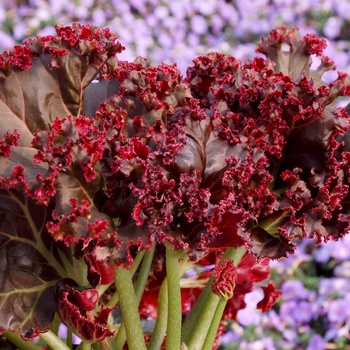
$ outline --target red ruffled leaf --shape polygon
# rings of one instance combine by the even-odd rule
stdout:
[[[29,40],[0,56],[0,73],[1,77],[0,96],[0,170],[0,214],[2,218],[2,256],[13,256],[2,263],[4,270],[2,283],[1,302],[4,311],[0,320],[0,331],[13,330],[28,338],[48,330],[56,308],[54,286],[61,278],[71,278],[83,284],[88,283],[83,273],[85,262],[73,259],[73,252],[62,244],[53,240],[46,227],[50,229],[57,240],[63,240],[67,245],[87,234],[95,239],[103,234],[106,229],[101,223],[104,218],[102,213],[98,214],[93,197],[101,186],[101,177],[95,167],[103,151],[103,142],[89,138],[91,123],[87,118],[77,118],[73,124],[80,133],[69,133],[70,115],[78,117],[83,108],[83,91],[103,68],[117,65],[115,55],[123,49],[116,37],[107,30],[88,25],[74,24],[70,27],[57,27],[58,36],[37,37]],[[64,239],[74,227],[72,239]],[[87,224],[85,220],[90,216],[91,220]],[[105,216],[107,223],[111,222],[109,217]],[[79,155],[79,142],[82,147]]]
[[[278,290],[276,290],[273,284],[269,283],[267,286],[263,286],[261,287],[264,293],[264,298],[257,304],[257,308],[263,310],[261,311],[265,312],[271,309],[272,307],[278,300],[282,294],[282,291]]]
[[[237,275],[236,280],[236,284],[234,292],[234,297],[228,300],[224,313],[223,318],[236,319],[237,313],[240,309],[244,309],[246,305],[244,298],[246,294],[252,291],[255,283],[263,281],[267,279],[269,275],[270,270],[269,265],[269,260],[265,258],[260,258],[258,261],[255,256],[247,252],[243,257],[241,261],[238,265],[236,269]]]
[[[98,297],[98,292],[93,289],[87,289],[80,291],[66,283],[62,282],[56,286],[57,300],[57,311],[63,323],[85,341],[98,342],[102,341],[107,337],[115,335],[108,327],[108,318],[111,312],[114,308],[102,306],[100,310],[94,315],[91,310],[95,308]]]

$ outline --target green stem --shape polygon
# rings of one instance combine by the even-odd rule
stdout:
[[[182,341],[186,343],[191,335],[194,328],[198,321],[198,319],[206,304],[211,290],[210,286],[212,281],[212,278],[210,278],[201,293],[186,319],[183,325],[183,328]]]
[[[61,319],[59,317],[57,313],[55,313],[53,321],[50,326],[50,330],[55,334],[58,335],[59,327],[61,323]]]
[[[91,344],[90,342],[82,341],[78,347],[77,350],[91,350]]]
[[[49,331],[45,333],[40,333],[39,336],[42,340],[46,342],[50,347],[51,348],[55,350],[70,350],[68,346],[64,343],[63,343],[61,339],[52,332],[50,331]]]
[[[60,324],[61,326],[61,320],[57,313],[55,313],[54,319],[50,326],[50,330],[56,335],[58,335]],[[73,345],[72,340],[72,332],[68,327],[67,332],[66,344],[71,350]],[[49,350],[52,348],[48,347]]]
[[[156,245],[155,242],[150,250],[145,252],[141,267],[137,281],[135,287],[135,292],[137,297],[138,303],[139,304],[148,279],[153,259]]]
[[[221,321],[223,313],[227,303],[227,300],[221,298],[217,306],[214,316],[207,334],[207,336],[203,345],[202,350],[211,350],[213,349],[213,345],[215,341],[219,325]]]
[[[235,266],[238,266],[242,258],[246,252],[246,249],[244,248],[228,248],[223,255],[223,258],[227,258],[232,260],[233,261]]]
[[[115,292],[112,296],[110,300],[107,302],[107,306],[112,307],[116,306],[119,301],[119,296],[117,292]]]
[[[142,328],[138,311],[138,303],[132,281],[132,276],[130,271],[122,268],[118,268],[115,273],[115,283],[117,292],[119,296],[121,312],[123,318],[123,322],[125,326],[128,343],[128,348],[131,350],[146,350],[146,346],[144,340]]]
[[[217,307],[219,303],[220,297],[212,293],[209,293],[205,304],[200,314],[197,319],[197,323],[195,324],[194,328],[191,333],[189,339],[185,342],[189,350],[201,349],[204,343]]]
[[[2,335],[7,339],[14,345],[18,348],[24,350],[39,350],[42,348],[41,347],[29,341],[27,341],[23,340],[21,336],[17,333],[9,331],[7,331]]]
[[[153,258],[156,245],[155,242],[150,250],[145,252],[143,258],[141,267],[135,287],[135,292],[137,300],[137,307],[139,304],[148,279]],[[122,323],[115,338],[116,349],[121,349],[125,343],[126,339],[126,334],[125,327],[124,323]]]
[[[185,344],[187,345],[189,350],[202,349],[208,335],[209,334],[208,342],[210,341],[213,330],[216,324],[212,324],[212,321],[217,318],[221,318],[223,309],[221,304],[219,308],[220,297],[211,292],[211,288],[212,278],[210,278],[206,286],[201,294],[183,327],[184,331],[182,339]],[[228,248],[222,257],[231,259],[234,263],[237,266],[246,251],[244,248]]]
[[[166,333],[167,326],[168,310],[168,297],[167,282],[166,277],[163,281],[159,291],[158,302],[157,307],[158,305],[158,312],[155,327],[153,331],[151,339],[148,345],[148,350],[160,350],[161,346]]]
[[[219,302],[215,311],[210,327],[208,331],[207,336],[203,345],[202,350],[211,350],[215,341],[216,336],[218,328],[222,318],[222,316],[228,300],[223,298],[220,298]],[[238,265],[246,251],[244,248],[240,248],[236,249],[232,248],[228,248],[224,254],[222,258],[228,258],[232,260],[236,266]]]
[[[133,264],[130,269],[129,271],[132,277],[134,275],[141,262],[143,257],[145,253],[145,251],[141,251],[140,253],[139,251],[135,258]],[[119,301],[119,296],[117,292],[116,291],[107,304],[107,306],[114,307]],[[99,291],[99,295],[102,295],[105,291],[105,290],[109,288],[109,286],[106,286],[108,287],[100,290]]]
[[[175,251],[172,246],[168,243],[166,243],[166,268],[167,278],[168,300],[168,308],[167,329],[166,350],[180,349],[181,341],[182,316],[180,283],[179,268],[178,260],[179,256],[179,251]]]
[[[113,349],[108,342],[109,337],[108,339],[107,337],[107,343],[109,345],[105,346],[104,346],[103,342],[102,344],[101,342],[92,344],[92,349],[95,350],[100,350]]]
[[[73,347],[73,337],[72,332],[69,328],[67,331],[67,340],[66,342],[68,347],[71,348]]]
[[[122,323],[118,330],[118,332],[115,338],[115,343],[116,349],[123,349],[123,347],[126,341],[127,335],[126,337],[126,332],[124,323]]]

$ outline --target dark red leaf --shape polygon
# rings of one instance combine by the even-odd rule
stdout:
[[[103,305],[96,315],[92,313],[92,309],[95,307],[98,296],[96,295],[97,291],[93,289],[89,289],[80,291],[66,283],[63,282],[58,285],[56,289],[57,297],[57,311],[62,321],[79,336],[86,341],[101,342],[107,337],[114,335],[114,332],[110,331],[107,325],[109,314],[115,308],[105,307]]]
[[[229,299],[226,306],[223,317],[225,318],[236,319],[237,313],[240,309],[244,309],[246,305],[244,299],[245,295],[253,290],[254,283],[263,281],[267,279],[269,275],[270,270],[269,265],[269,260],[265,258],[256,259],[256,257],[250,253],[246,253],[243,257],[241,261],[238,265],[236,269],[237,274],[236,279],[236,284],[233,298]]]
[[[261,309],[264,312],[270,310],[272,307],[278,300],[282,294],[282,291],[278,290],[276,290],[273,284],[271,283],[270,282],[267,286],[263,286],[261,287],[264,293],[264,298],[257,304],[257,308]]]
[[[67,248],[61,246],[53,241],[45,228],[45,223],[50,216],[51,208],[36,205],[34,201],[13,190],[0,190],[0,247],[1,265],[0,302],[2,306],[0,316],[0,331],[12,330],[19,333],[26,338],[31,338],[48,330],[53,319],[56,307],[55,284],[61,279],[69,276],[74,279],[79,270],[78,265],[73,264],[71,252],[67,252]]]

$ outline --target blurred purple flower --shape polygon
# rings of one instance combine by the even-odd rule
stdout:
[[[322,245],[315,251],[315,260],[319,262],[324,263],[333,258],[337,260],[344,261],[350,259],[350,235],[347,235],[335,242],[332,241]]]
[[[321,350],[326,348],[326,342],[322,337],[322,336],[316,333],[312,335],[309,341],[308,346],[306,349],[307,350]]]
[[[204,16],[208,16],[215,12],[216,12],[216,7],[217,3],[216,0],[208,0],[204,1],[200,0],[196,0],[192,2],[192,7],[198,12]]]
[[[349,279],[339,278],[322,278],[320,281],[319,288],[318,286],[318,291],[321,297],[326,298],[327,298],[332,295],[336,295],[340,293],[342,295],[346,295],[344,294],[350,293],[350,281]]]
[[[270,325],[278,331],[281,332],[284,330],[284,325],[283,321],[280,316],[276,311],[272,309],[265,315],[267,316],[266,319],[267,324]]]
[[[247,306],[243,309],[238,311],[237,316],[237,320],[241,325],[245,326],[254,325],[258,325],[261,321],[262,314],[260,310],[257,310],[257,303],[263,299],[264,295],[263,291],[259,288],[255,288],[253,291],[245,295],[244,300]]]
[[[350,310],[348,307],[350,300],[350,296],[348,293],[344,298],[332,300],[330,301],[328,309],[328,319],[335,324],[350,323]]]
[[[195,15],[191,17],[190,23],[192,31],[196,34],[202,35],[206,33],[208,31],[208,27],[206,19],[201,15]]]
[[[323,30],[324,35],[328,38],[331,39],[333,39],[340,35],[341,28],[341,24],[342,20],[338,17],[332,16],[327,21]]]
[[[219,5],[218,6],[218,15],[225,21],[230,21],[232,24],[239,20],[239,14],[235,7],[230,4],[226,2],[221,1]],[[233,26],[232,30],[234,28]]]
[[[322,80],[327,83],[330,83],[334,81],[338,78],[338,73],[336,71],[333,70],[325,72],[322,76]]]
[[[166,21],[166,18],[168,18],[170,14],[169,13],[169,8],[165,6],[157,6],[154,11],[152,16],[149,17],[153,17],[153,16],[159,21]]]
[[[284,322],[290,326],[296,326],[296,324],[295,320],[293,316],[294,311],[297,306],[297,302],[295,301],[290,301],[286,302],[283,302],[280,308],[280,309],[279,313],[281,318]]]
[[[335,266],[334,271],[334,275],[338,277],[343,278],[349,279],[350,277],[350,261],[345,261],[339,264],[340,265]]]
[[[106,22],[106,17],[105,12],[101,9],[95,9],[92,13],[92,20],[95,25],[103,27]],[[86,18],[87,16],[89,14],[86,14]]]
[[[9,49],[10,49],[14,46],[15,42],[13,38],[9,35],[3,32],[0,32],[0,39],[1,45],[4,50]]]
[[[335,11],[340,18],[344,19],[349,20],[350,6],[350,2],[345,0],[346,1],[338,1],[336,0],[332,2],[332,6]]]
[[[252,342],[248,342],[242,343],[240,345],[239,350],[274,350],[276,349],[271,338],[263,338],[265,339],[260,339]]]
[[[286,301],[282,303],[280,310],[280,315],[284,322],[291,326],[296,328],[301,325],[309,322],[313,317],[313,312],[311,303],[304,301],[299,302],[294,300],[292,301]]]
[[[237,321],[243,326],[257,325],[260,323],[261,319],[261,311],[251,308],[244,308],[246,309],[239,310],[237,316]]]
[[[286,329],[283,331],[283,335],[285,339],[289,342],[292,342],[293,343],[295,339],[296,339],[298,335],[296,331],[297,330],[291,329]]]
[[[275,348],[273,340],[272,338],[266,338],[262,339],[262,342],[264,346],[264,350],[276,350],[276,346]]]
[[[309,293],[307,289],[306,289],[301,281],[297,280],[288,280],[283,283],[281,287],[283,294],[283,298],[284,300],[297,299],[305,299],[307,298]]]
[[[225,334],[220,337],[220,343],[231,343],[238,340],[241,337],[233,331],[227,331]]]
[[[307,323],[313,318],[313,313],[312,304],[308,302],[304,301],[300,301],[302,302],[299,302],[294,310],[293,315],[296,322],[300,324]]]

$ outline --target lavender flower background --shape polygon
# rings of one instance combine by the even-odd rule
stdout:
[[[156,65],[161,62],[172,63],[176,62],[183,74],[196,56],[213,51],[223,52],[242,59],[254,56],[256,45],[260,37],[281,24],[292,25],[300,29],[301,34],[314,33],[327,39],[328,46],[325,53],[334,61],[338,69],[350,73],[350,0],[143,0],[2,0],[0,10],[0,51],[9,49],[29,36],[54,34],[53,25],[57,23],[66,24],[76,21],[108,27],[116,34],[127,49],[119,58],[132,61],[137,56],[149,57]],[[334,349],[347,349],[350,343],[350,310],[348,306],[350,302],[350,235],[340,240],[315,248],[312,240],[303,242],[295,255],[280,262],[272,262],[272,277],[283,292],[283,297],[274,309],[264,314],[256,310],[256,305],[263,296],[259,287],[246,296],[247,308],[238,312],[238,323],[227,323],[227,333],[221,338],[227,349],[248,350],[302,349],[311,350]],[[324,79],[333,79],[331,75]]]
[[[238,312],[237,323],[229,323],[227,333],[221,337],[221,341],[226,344],[225,349],[246,350],[290,350],[299,349],[314,350],[349,349],[350,311],[348,306],[350,302],[350,268],[350,236],[346,236],[337,242],[330,242],[315,248],[315,242],[311,239],[303,241],[299,246],[296,254],[289,258],[279,262],[271,262],[272,278],[283,292],[282,298],[272,310],[263,314],[260,310],[256,310],[256,305],[264,296],[259,286],[245,297],[247,308]]]
[[[350,44],[349,40],[350,8],[350,1],[346,0],[194,0],[73,0],[2,0],[0,11],[0,50],[8,49],[28,36],[53,34],[53,23],[70,24],[73,20],[108,27],[119,36],[120,40],[127,49],[122,55],[121,59],[132,60],[138,55],[150,58],[157,64],[163,61],[169,63],[176,62],[183,73],[194,57],[210,51],[216,51],[232,54],[239,59],[253,56],[255,52],[255,44],[261,35],[265,35],[272,29],[283,24],[292,25],[300,28],[301,34],[316,33],[328,40],[328,48],[326,52],[335,62],[339,69],[350,71],[349,56]]]

